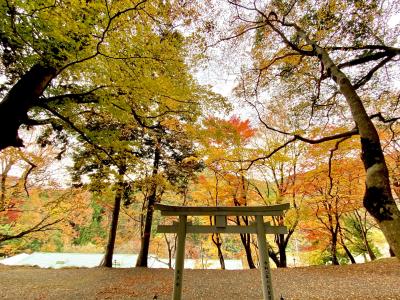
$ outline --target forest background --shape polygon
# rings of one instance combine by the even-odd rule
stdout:
[[[153,204],[228,206],[292,204],[284,216],[270,219],[271,223],[288,226],[288,234],[271,237],[269,254],[277,267],[287,267],[289,251],[302,264],[354,263],[358,254],[368,260],[399,251],[398,209],[399,177],[398,118],[399,90],[398,67],[399,5],[394,1],[322,1],[273,1],[269,2],[209,1],[37,1],[33,3],[1,0],[1,13],[2,99],[0,103],[1,147],[0,244],[2,255],[10,255],[24,251],[105,252],[103,266],[112,266],[112,253],[139,253],[137,266],[147,266],[148,253],[173,258],[176,240],[173,235],[156,234],[154,224],[168,221],[153,213]],[[216,234],[209,236],[188,236],[187,256],[193,258],[218,257],[222,269],[226,258],[242,258],[250,269],[257,266],[257,244],[251,235],[227,236]],[[233,90],[223,96],[206,83],[209,75],[228,74]],[[245,217],[229,219],[232,224],[249,224],[253,220]],[[193,223],[210,224],[212,219],[195,218]]]

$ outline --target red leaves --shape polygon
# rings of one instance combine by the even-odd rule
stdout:
[[[204,124],[211,139],[216,143],[221,144],[225,144],[230,143],[239,145],[248,142],[250,138],[254,136],[257,131],[253,128],[252,128],[248,119],[242,121],[238,116],[233,116],[228,120],[211,117],[205,120]]]

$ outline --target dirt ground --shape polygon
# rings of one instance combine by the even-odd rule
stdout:
[[[72,268],[55,270],[30,267],[12,267],[0,265],[0,299],[20,299],[24,300],[39,299],[171,299],[173,276],[173,270],[159,269],[105,269],[101,268],[89,269]],[[342,266],[320,266],[279,269],[272,270],[274,290],[276,299],[309,299],[400,299],[400,261],[396,259],[384,259],[373,263]],[[234,271],[212,270],[184,270],[183,299],[262,299],[261,282],[259,270],[240,270]]]

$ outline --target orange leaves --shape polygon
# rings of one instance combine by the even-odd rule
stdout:
[[[207,130],[208,136],[212,141],[218,144],[233,144],[237,146],[247,143],[251,137],[255,136],[256,130],[251,127],[249,119],[242,121],[238,116],[232,116],[229,120],[219,119],[220,118],[211,117],[205,120],[204,124]]]
[[[230,118],[228,122],[233,128],[240,137],[246,141],[255,135],[256,130],[250,126],[250,121],[247,119],[243,121],[238,117],[234,116]]]

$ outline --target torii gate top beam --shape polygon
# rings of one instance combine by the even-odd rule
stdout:
[[[258,206],[254,207],[242,206],[229,207],[223,206],[215,207],[193,206],[175,206],[159,204],[156,204],[154,208],[161,211],[161,215],[166,216],[184,216],[182,215],[191,216],[258,216],[256,215],[265,216],[277,216],[282,215],[284,210],[288,210],[290,206],[289,202],[284,204],[275,205],[269,206]]]

